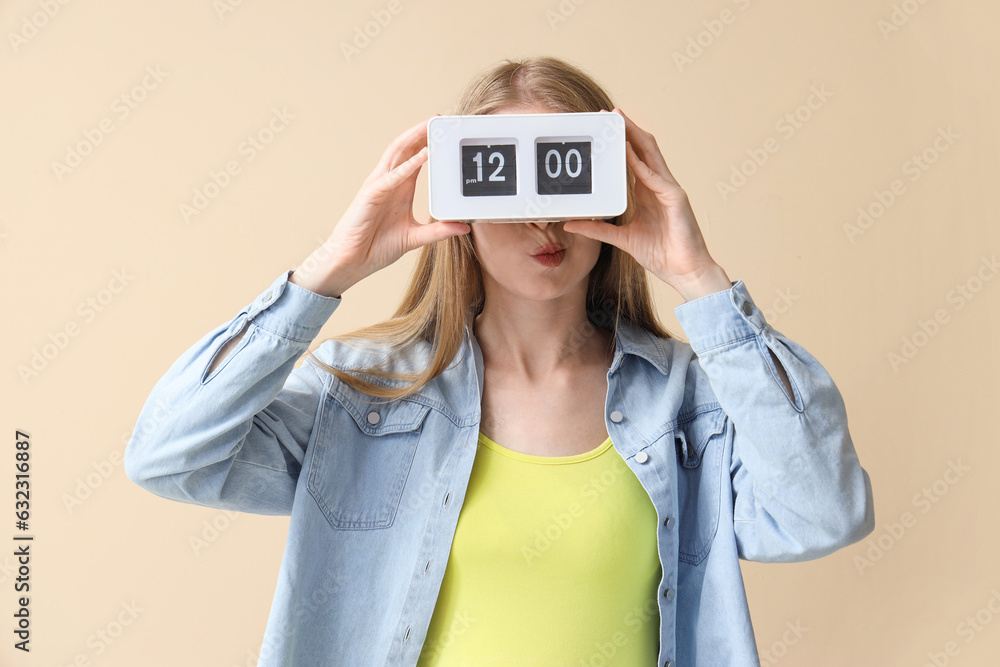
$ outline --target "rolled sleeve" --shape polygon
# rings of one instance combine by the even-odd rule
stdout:
[[[310,341],[315,338],[334,311],[341,302],[342,298],[322,296],[288,280],[294,270],[288,270],[277,277],[268,288],[257,297],[245,310],[248,319],[255,322],[258,326],[280,336],[299,341]]]
[[[742,280],[736,280],[730,289],[718,292],[681,304],[674,311],[695,353],[699,355],[714,348],[725,346],[754,336],[761,332],[764,322],[763,315],[754,303]]]

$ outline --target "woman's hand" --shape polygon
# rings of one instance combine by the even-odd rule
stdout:
[[[290,281],[325,296],[338,297],[349,287],[369,275],[393,263],[408,251],[456,235],[470,232],[469,224],[457,221],[441,221],[422,224],[414,218],[412,208],[416,178],[422,164],[426,161],[428,153],[426,127],[429,119],[425,119],[404,132],[390,143],[377,166],[365,180],[355,198],[337,224],[330,238],[293,272]]]
[[[652,134],[641,129],[616,107],[613,111],[624,117],[626,128],[626,159],[636,177],[634,215],[625,225],[617,226],[602,220],[574,220],[563,223],[564,230],[614,245],[632,256],[645,268],[678,291],[686,301],[731,288],[731,282],[725,272],[710,255],[686,194],[670,172]]]

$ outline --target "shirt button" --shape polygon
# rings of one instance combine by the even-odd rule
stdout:
[[[446,494],[443,501],[443,507],[446,507],[450,498],[450,491],[446,493]]]
[[[669,601],[673,600],[675,596],[675,589],[671,588],[669,588],[664,591],[665,598]]]
[[[410,634],[411,628],[412,627],[408,626],[405,632],[403,639],[405,641],[407,641]]]
[[[635,460],[640,464],[644,463],[648,461],[648,454],[644,451],[639,451],[635,456]]]
[[[622,412],[616,410],[610,413],[610,419],[616,423],[621,422],[623,418]]]
[[[749,301],[747,301],[743,303],[742,308],[744,314],[748,316],[751,315],[752,311],[752,306]]]
[[[664,663],[664,667],[675,667],[675,662],[671,660],[669,660]]]
[[[664,522],[665,527],[669,529],[672,528],[675,523],[675,519],[672,517],[668,517]]]
[[[275,291],[273,287],[264,294],[262,300],[262,304],[267,305],[273,301],[275,296]]]
[[[425,565],[424,572],[425,576],[429,568],[430,560],[428,560]]]
[[[377,411],[368,412],[367,419],[368,422],[373,425],[377,424],[380,420],[380,416]]]

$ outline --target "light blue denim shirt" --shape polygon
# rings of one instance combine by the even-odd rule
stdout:
[[[293,367],[341,302],[289,282],[287,270],[250,304],[188,349],[153,387],[123,455],[129,479],[158,496],[187,503],[267,515],[290,515],[289,531],[260,654],[259,667],[416,665],[434,609],[477,449],[484,372],[482,352],[468,325],[463,346],[447,370],[409,398],[378,404],[308,361]],[[605,422],[614,447],[648,493],[658,515],[657,541],[662,573],[659,590],[659,665],[674,667],[760,665],[738,559],[786,563],[818,558],[861,539],[875,529],[870,477],[860,465],[849,433],[843,399],[830,376],[813,356],[769,326],[740,280],[732,288],[679,305],[674,311],[690,343],[658,338],[628,323],[619,326],[613,363],[608,372]],[[358,368],[371,362],[374,347],[326,340],[315,354],[337,368]],[[422,370],[431,348],[424,344],[394,364],[394,370]],[[245,336],[211,375],[208,370],[219,349],[246,327]],[[794,394],[788,394],[768,351],[772,350],[787,372]]]

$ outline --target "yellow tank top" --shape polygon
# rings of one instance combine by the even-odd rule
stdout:
[[[657,592],[662,573],[656,545],[657,517],[649,496],[614,448],[610,437],[591,452],[568,456],[536,456],[507,449],[480,433],[476,457],[437,603],[418,663],[420,667],[656,665],[659,630]]]

